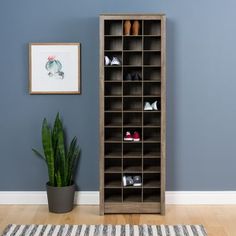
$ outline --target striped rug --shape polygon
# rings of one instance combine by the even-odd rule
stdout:
[[[2,235],[3,236],[207,236],[206,232],[203,226],[199,225],[145,225],[147,224],[139,225],[16,225],[12,224],[7,226]]]

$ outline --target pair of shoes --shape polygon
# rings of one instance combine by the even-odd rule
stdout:
[[[134,177],[130,176],[123,176],[123,186],[142,186],[142,181],[141,176],[132,176]]]
[[[124,23],[124,35],[130,35],[130,31],[132,35],[139,35],[140,25],[139,21],[137,20],[134,21],[132,25],[130,20],[126,20]]]
[[[158,102],[156,101],[151,104],[149,102],[145,102],[144,110],[146,111],[157,110],[158,110]]]
[[[133,73],[129,73],[125,76],[124,80],[128,81],[131,80],[138,81],[136,80],[141,80],[141,75],[137,72],[131,72]]]
[[[131,133],[128,131],[127,130],[125,137],[124,136],[124,141],[134,141],[135,142],[140,141],[140,136],[138,132],[136,130],[133,134],[132,136]]]
[[[105,63],[106,67],[108,65],[121,65],[121,61],[118,59],[120,58],[114,57],[113,56],[111,60],[108,56],[105,56]]]

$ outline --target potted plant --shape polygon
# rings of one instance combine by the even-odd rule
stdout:
[[[77,139],[75,136],[72,140],[68,148],[66,148],[64,132],[63,126],[58,112],[54,124],[53,129],[51,129],[45,117],[42,126],[42,144],[44,152],[44,155],[43,155],[35,149],[32,149],[35,154],[43,159],[47,164],[49,180],[46,185],[49,211],[56,213],[63,213],[71,211],[73,207],[75,188],[75,184],[73,180],[74,172],[77,165],[77,161],[80,155],[80,149],[77,144]]]

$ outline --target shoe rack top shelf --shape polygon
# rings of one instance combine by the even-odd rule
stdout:
[[[100,100],[101,110],[100,117],[100,145],[101,149],[100,156],[100,213],[164,213],[165,171],[165,16],[161,14],[103,14],[100,18],[100,83],[101,87]],[[124,176],[139,176],[141,179],[141,186],[124,186],[123,179]],[[134,132],[138,132],[140,137],[140,141],[125,141],[124,138],[128,130],[133,136]],[[139,35],[133,35],[134,26],[134,22],[138,20],[139,31]],[[123,28],[129,19],[131,27],[129,35],[126,35],[127,30]],[[147,101],[152,105],[152,110],[144,110]],[[105,65],[104,60],[105,56],[109,57],[109,65]],[[120,65],[112,65],[113,58],[115,62],[120,61]],[[157,104],[156,109],[154,104]]]
[[[154,20],[150,19],[146,19],[131,18],[127,19],[116,19],[114,20],[104,19],[104,36],[112,36],[112,37],[116,36],[133,37],[142,37],[149,36],[154,37],[152,36],[158,37],[156,36],[161,37],[161,20],[157,19]],[[130,22],[132,25],[134,21],[139,23],[139,34],[135,33],[134,34],[130,33],[124,33],[123,27],[124,23],[128,23],[126,22]]]

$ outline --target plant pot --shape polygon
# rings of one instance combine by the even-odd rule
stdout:
[[[48,182],[46,185],[47,190],[47,194],[49,211],[55,213],[64,213],[72,211],[74,203],[75,185],[75,184],[68,186],[62,187],[58,187],[50,186]]]

